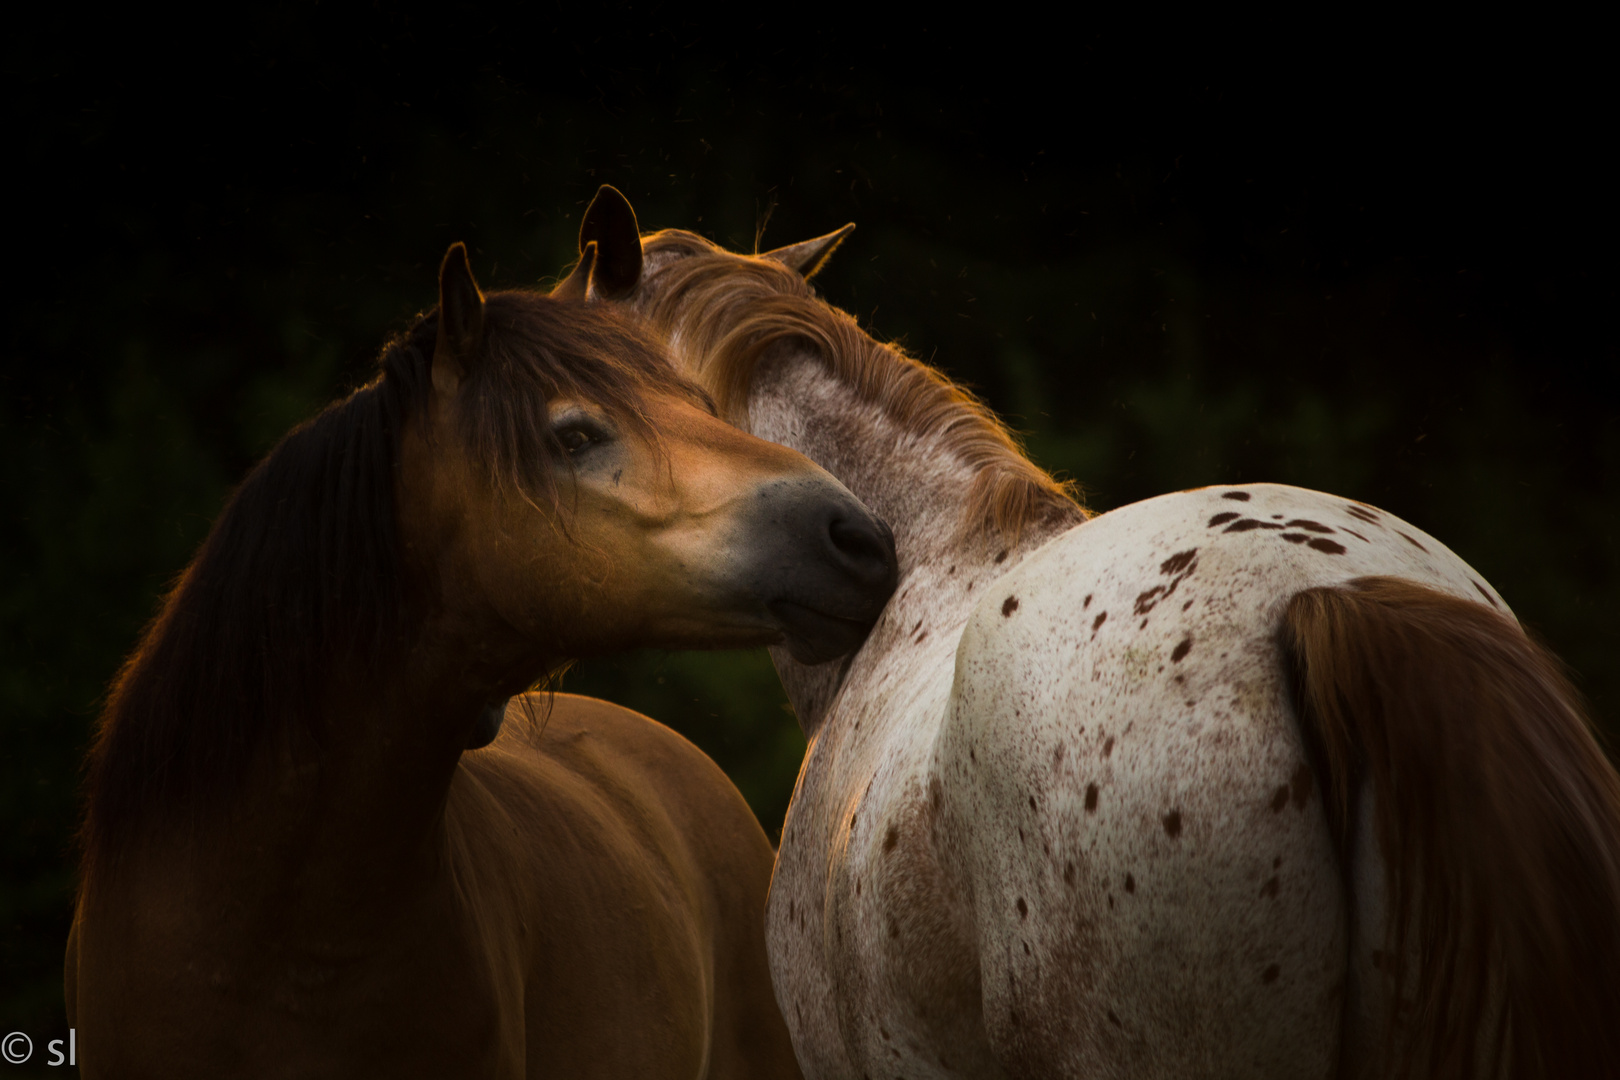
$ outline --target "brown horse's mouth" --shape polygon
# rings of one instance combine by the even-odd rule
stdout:
[[[864,642],[876,619],[854,619],[830,614],[787,600],[774,600],[767,605],[769,611],[780,623],[786,639],[786,647],[795,660],[810,665],[825,663],[854,651]]]

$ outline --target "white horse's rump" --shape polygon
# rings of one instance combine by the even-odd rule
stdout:
[[[849,662],[811,667],[772,651],[810,744],[783,833],[766,919],[774,987],[809,1077],[1351,1077],[1384,1071],[1454,1077],[1620,1073],[1620,788],[1555,665],[1522,635],[1499,597],[1437,540],[1387,514],[1334,496],[1268,484],[1206,489],[1155,498],[1091,520],[1018,451],[996,419],[930,369],[869,339],[846,315],[817,301],[804,280],[844,232],[756,257],[734,256],[678,230],[638,240],[628,204],[605,188],[584,219],[582,269],[563,287],[588,296],[622,296],[661,333],[734,423],[803,452],[839,478],[894,529],[901,584],[866,643]],[[1401,915],[1385,935],[1385,866]],[[1401,978],[1403,1023],[1390,1029],[1390,993]]]
[[[943,841],[960,856],[975,918],[985,1026],[1000,1060],[1067,1075],[1323,1076],[1334,1069],[1346,985],[1346,914],[1340,871],[1290,701],[1277,635],[1288,599],[1303,589],[1374,575],[1397,575],[1461,597],[1501,604],[1460,559],[1431,537],[1393,517],[1336,497],[1289,487],[1250,485],[1173,494],[1112,511],[1051,542],[999,581],[975,610],[958,647],[955,684],[932,767],[943,791]]]

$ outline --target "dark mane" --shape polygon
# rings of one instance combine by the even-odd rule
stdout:
[[[239,786],[254,755],[278,749],[319,748],[324,734],[323,697],[339,669],[379,679],[416,631],[407,609],[396,532],[395,467],[402,431],[411,418],[426,416],[438,315],[429,311],[384,346],[374,380],[288,433],[238,488],[112,684],[88,760],[82,841],[85,874],[112,864],[129,841],[158,827],[195,821]],[[471,458],[484,464],[493,487],[513,490],[559,512],[553,471],[565,457],[548,427],[547,402],[563,395],[594,401],[634,429],[648,431],[639,404],[648,390],[680,393],[708,405],[706,395],[680,377],[652,341],[608,308],[513,290],[487,297],[483,348],[459,391],[462,437]]]
[[[799,273],[770,258],[733,254],[688,231],[668,229],[642,237],[647,278],[657,279],[657,287],[640,301],[644,315],[676,352],[696,360],[714,391],[722,414],[737,422],[746,403],[753,369],[773,345],[786,339],[803,343],[820,354],[838,378],[912,435],[940,437],[975,475],[963,502],[962,527],[1015,539],[1027,528],[1058,529],[1086,519],[1075,483],[1058,480],[1030,461],[1007,426],[971,392],[897,347],[874,340],[848,314],[826,303]]]

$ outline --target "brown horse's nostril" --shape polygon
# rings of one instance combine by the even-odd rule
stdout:
[[[829,523],[828,534],[837,562],[864,584],[879,586],[894,579],[897,567],[892,534],[887,525],[876,519],[836,517]]]

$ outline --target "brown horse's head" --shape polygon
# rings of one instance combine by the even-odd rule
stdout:
[[[574,658],[637,646],[708,647],[783,644],[808,663],[830,660],[859,646],[895,588],[897,569],[891,532],[837,481],[799,454],[746,435],[716,418],[709,395],[677,373],[663,352],[612,307],[521,291],[482,296],[458,243],[441,268],[440,304],[383,349],[380,376],[290,432],[241,483],[111,688],[89,764],[84,835],[86,870],[113,865],[135,836],[198,823],[239,796],[255,766],[337,756],[345,738],[379,750],[355,715],[411,713],[447,747],[482,746],[495,734],[501,703]]]
[[[431,562],[432,602],[488,623],[490,636],[516,633],[529,646],[512,657],[517,682],[534,678],[533,664],[639,646],[732,647],[782,642],[807,663],[829,660],[857,647],[894,589],[897,573],[890,530],[832,477],[796,452],[746,435],[717,418],[707,394],[680,376],[650,340],[605,306],[531,292],[479,293],[459,244],[444,258],[425,407],[402,443],[399,514],[406,549]]]

